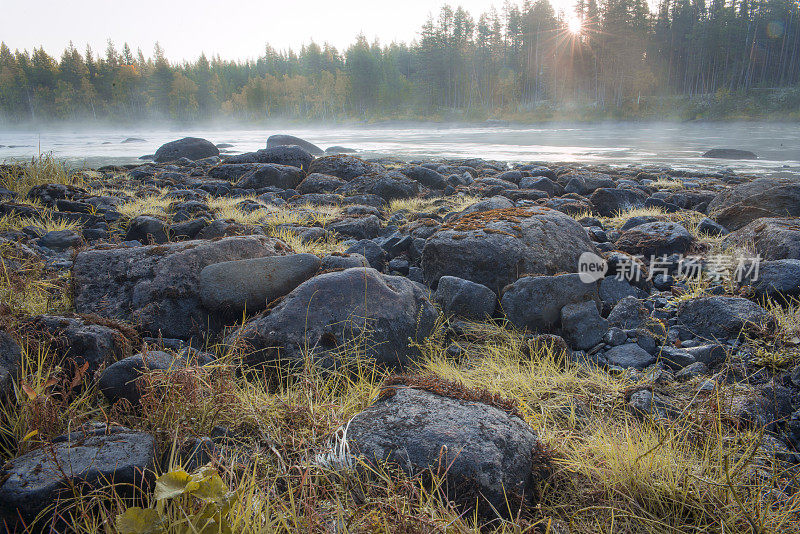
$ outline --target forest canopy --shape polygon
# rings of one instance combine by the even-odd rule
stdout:
[[[170,64],[158,43],[151,55],[109,41],[105,53],[76,49],[72,44],[56,59],[39,47],[31,52],[14,50],[0,43],[0,122],[23,123],[57,120],[136,121],[159,119],[187,122],[223,119],[256,121],[273,118],[310,120],[445,119],[481,120],[489,118],[521,119],[630,117],[741,118],[770,114],[800,120],[800,2],[794,0],[663,0],[652,13],[645,0],[579,0],[575,14],[557,14],[547,0],[519,4],[506,3],[500,11],[492,9],[475,19],[466,10],[447,6],[421,26],[418,39],[410,43],[370,43],[361,35],[345,51],[312,42],[298,50],[278,51],[267,45],[259,59],[240,62],[202,54],[196,60]]]

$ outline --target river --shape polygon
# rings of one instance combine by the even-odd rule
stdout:
[[[492,126],[456,126],[421,124],[407,125],[355,125],[320,127],[210,128],[176,129],[135,127],[117,131],[60,128],[37,131],[0,131],[0,161],[27,159],[40,153],[49,152],[77,167],[137,163],[139,156],[152,153],[163,143],[186,136],[203,137],[217,144],[224,143],[233,145],[224,152],[237,153],[264,148],[267,136],[277,133],[289,133],[308,140],[323,148],[338,145],[356,149],[362,157],[390,156],[408,160],[433,157],[446,158],[476,157],[513,162],[566,162],[617,166],[640,165],[667,166],[680,169],[705,170],[732,169],[741,173],[800,175],[800,123],[745,122],[737,123],[643,123],[615,122],[591,124],[555,124]],[[760,156],[758,160],[714,160],[702,158],[701,154],[708,149],[721,147],[751,150]],[[142,142],[121,142],[129,137],[142,138]]]

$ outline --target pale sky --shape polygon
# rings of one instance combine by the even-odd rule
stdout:
[[[429,14],[436,15],[443,4],[461,5],[476,18],[494,5],[501,12],[504,0],[398,0],[138,0],[130,1],[108,0],[0,0],[0,39],[12,49],[32,49],[41,45],[52,55],[59,56],[71,39],[82,54],[88,43],[96,53],[104,53],[107,38],[113,39],[119,51],[127,41],[135,54],[139,46],[146,56],[151,56],[155,41],[160,42],[170,60],[194,59],[203,51],[208,56],[219,54],[226,59],[254,59],[263,53],[265,42],[280,50],[290,48],[299,49],[301,45],[313,41],[319,44],[328,42],[341,50],[351,43],[360,32],[371,42],[377,37],[383,43],[413,40]],[[575,0],[551,0],[556,9],[570,12]]]

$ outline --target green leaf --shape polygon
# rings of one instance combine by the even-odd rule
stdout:
[[[199,486],[188,473],[182,469],[178,469],[164,474],[157,479],[154,494],[155,499],[160,500],[172,498],[188,493],[192,493]]]
[[[116,521],[116,527],[120,534],[158,534],[163,532],[162,524],[163,520],[157,511],[153,509],[145,509],[138,507],[130,507],[123,513],[117,516]]]
[[[194,478],[198,486],[192,495],[205,502],[220,502],[225,496],[228,489],[225,484],[217,473],[214,471],[208,475],[200,479]]]

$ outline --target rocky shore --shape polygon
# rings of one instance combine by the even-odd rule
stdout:
[[[800,180],[642,167],[520,164],[472,159],[429,161],[363,160],[342,147],[327,150],[282,134],[254,153],[226,156],[209,140],[186,138],[163,146],[142,165],[46,174],[36,164],[0,166],[0,246],[3,277],[0,310],[0,437],[4,465],[0,471],[0,524],[17,533],[33,522],[40,531],[70,532],[97,507],[116,515],[118,532],[172,532],[154,500],[193,495],[188,480],[222,481],[232,489],[264,459],[281,481],[258,486],[279,501],[293,490],[292,468],[358,473],[390,466],[445,495],[442,506],[486,524],[544,525],[570,533],[570,509],[553,504],[575,488],[568,473],[594,478],[565,460],[579,449],[568,440],[598,435],[592,421],[604,421],[616,441],[623,421],[668,439],[696,444],[713,434],[720,447],[744,446],[725,460],[736,473],[714,470],[722,504],[692,496],[726,517],[680,517],[636,503],[643,517],[681,529],[721,520],[734,529],[753,526],[746,510],[771,508],[756,520],[786,528],[798,527],[800,441]],[[339,533],[348,519],[368,530],[357,503],[376,503],[374,496],[349,494],[355,503],[320,501],[296,517]],[[232,521],[232,507],[222,507],[223,492],[202,502],[215,502],[214,525]],[[163,497],[179,463],[187,477],[176,493]],[[135,530],[133,519],[160,524],[163,530]],[[660,443],[633,439],[643,454]],[[286,428],[310,430],[288,439]],[[541,389],[518,390],[526,379]]]

